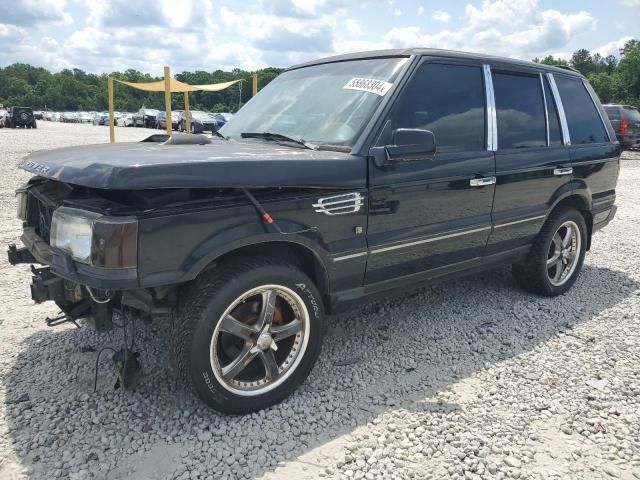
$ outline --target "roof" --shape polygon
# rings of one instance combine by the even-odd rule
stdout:
[[[427,48],[409,48],[407,49],[393,49],[359,52],[327,57],[292,66],[289,70],[320,64],[363,59],[392,57],[411,56],[417,55],[452,58],[490,61],[490,62],[520,66],[533,67],[540,70],[583,77],[580,73],[572,69],[547,65],[524,60],[466,52],[451,50]]]

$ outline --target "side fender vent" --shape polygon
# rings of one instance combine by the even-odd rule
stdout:
[[[356,192],[328,197],[320,198],[317,203],[312,204],[317,213],[323,213],[330,216],[340,215],[354,213],[358,212],[364,204],[364,198],[360,193]]]

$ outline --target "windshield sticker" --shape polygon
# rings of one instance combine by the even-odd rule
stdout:
[[[346,89],[363,91],[376,94],[380,96],[384,96],[388,92],[392,85],[393,84],[385,81],[367,78],[354,77],[342,88]]]

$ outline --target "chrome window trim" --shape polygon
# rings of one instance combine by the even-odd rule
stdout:
[[[476,228],[468,230],[460,231],[438,236],[396,245],[389,246],[371,250],[370,254],[376,254],[398,249],[405,248],[422,244],[446,239],[469,234],[475,233],[492,229],[492,226],[486,226],[484,227]]]
[[[484,63],[483,68],[485,88],[486,115],[487,127],[487,151],[497,151],[498,145],[497,118],[496,115],[495,97],[492,79],[492,74],[490,65]]]
[[[552,94],[554,98],[560,121],[563,139],[563,144],[567,146],[571,145],[571,142],[569,133],[567,120],[565,114],[564,108],[562,102],[555,80],[553,73],[547,73],[547,78],[548,78]]]
[[[612,140],[609,130],[601,112],[601,110],[596,102],[596,98],[594,96],[595,93],[588,82],[586,80],[582,79],[583,88],[584,87],[588,93],[591,100],[599,116],[604,129],[609,140],[610,143]]]
[[[545,116],[546,134],[546,142],[548,148],[550,145],[550,131],[549,118],[547,102],[546,96],[545,89],[543,74],[539,73],[540,82],[541,84],[542,94],[544,109]]]

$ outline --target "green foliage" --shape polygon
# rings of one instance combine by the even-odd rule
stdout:
[[[56,73],[52,73],[45,69],[25,64],[17,63],[0,69],[0,102],[6,106],[18,105],[57,111],[72,111],[79,110],[102,111],[107,109],[107,74],[99,75],[85,72],[79,69],[66,69]],[[179,80],[191,84],[208,84],[240,79],[246,79],[242,83],[242,97],[238,84],[219,92],[195,92],[190,94],[190,107],[195,110],[234,112],[252,96],[250,72],[238,69],[228,72],[220,70],[212,72],[199,71],[178,73],[175,77]],[[164,109],[164,95],[160,93],[142,91],[114,82],[115,110],[135,112],[142,107]],[[130,69],[123,72],[112,73],[114,79],[132,82],[150,82],[162,79]],[[279,74],[283,69],[267,68],[257,72],[259,88],[263,87]],[[172,109],[184,109],[184,94],[174,93],[172,97]]]
[[[541,59],[535,58],[533,61],[537,63],[554,66],[568,66],[568,62],[565,60],[559,57],[555,57],[551,55],[549,55]]]

